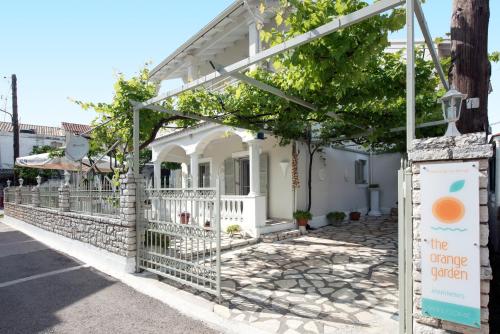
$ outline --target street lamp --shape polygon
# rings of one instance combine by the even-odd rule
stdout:
[[[443,97],[437,100],[442,103],[442,107],[443,115],[444,119],[448,122],[448,127],[446,132],[444,136],[457,136],[461,134],[456,127],[456,121],[458,121],[460,117],[462,102],[467,96],[466,94],[463,94],[458,91],[452,86],[446,93]]]

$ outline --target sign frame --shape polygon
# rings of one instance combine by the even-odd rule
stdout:
[[[421,259],[422,281],[422,311],[423,315],[477,328],[481,327],[480,314],[480,246],[479,242],[480,228],[479,205],[479,162],[454,162],[452,163],[422,164],[420,171],[421,213]]]

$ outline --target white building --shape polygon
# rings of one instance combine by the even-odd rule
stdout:
[[[257,139],[248,131],[214,124],[204,123],[195,127],[160,136],[151,145],[155,170],[155,184],[161,184],[160,177],[161,162],[166,161],[182,163],[183,187],[187,186],[185,178],[189,175],[194,186],[200,187],[215,186],[218,175],[223,196],[221,220],[223,226],[236,223],[252,236],[294,227],[293,212],[298,209],[305,209],[307,204],[307,160],[305,147],[300,147],[298,170],[301,186],[297,191],[292,190],[292,146],[279,146],[279,139],[270,136],[263,140]],[[400,164],[400,154],[373,155],[358,148],[339,147],[326,150],[315,158],[312,174],[312,227],[326,224],[326,213],[333,211],[359,211],[365,214],[369,207],[368,184],[375,183],[380,184],[382,212],[389,212],[391,208],[396,207],[397,195],[397,170]],[[261,51],[258,28],[273,25],[273,8],[278,1],[267,1],[266,10],[263,14],[257,8],[259,1],[236,1],[151,71],[151,80],[158,82],[180,78],[186,83],[214,71],[208,61],[225,66]]]
[[[88,125],[69,123],[63,122],[60,127],[45,126],[41,125],[19,124],[19,155],[24,156],[29,155],[35,146],[44,146],[61,147],[65,145],[67,135],[71,133],[76,134],[81,133],[90,129]],[[0,122],[0,169],[1,173],[0,178],[7,178],[12,177],[14,164],[13,143],[13,128],[11,122]]]

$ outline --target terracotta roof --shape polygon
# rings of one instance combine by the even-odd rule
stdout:
[[[80,124],[63,122],[61,124],[64,131],[69,132],[73,134],[80,134],[91,130],[91,126],[84,124]]]
[[[20,123],[19,126],[20,131],[33,131],[32,133],[34,134],[47,136],[62,137],[65,135],[64,130],[58,127],[45,126],[37,125],[24,124]],[[12,124],[9,122],[0,122],[0,132],[12,132]]]

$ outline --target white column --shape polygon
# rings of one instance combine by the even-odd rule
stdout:
[[[153,162],[154,168],[154,188],[161,188],[161,161],[157,160]]]
[[[258,27],[256,23],[257,22],[250,22],[248,26],[249,32],[249,56],[252,56],[260,52],[261,45],[260,44],[260,39]],[[253,65],[249,68],[254,70],[257,65]]]
[[[195,153],[190,154],[190,166],[191,186],[193,188],[197,188],[198,186],[198,173],[199,169],[198,164],[199,158],[199,154],[195,152]]]
[[[188,55],[186,56],[187,70],[187,78],[186,78],[188,83],[191,82],[196,79],[198,68],[198,66],[193,56],[192,55]]]
[[[249,151],[250,187],[249,196],[257,196],[261,195],[260,190],[260,150],[261,140],[256,139],[248,142]]]
[[[187,178],[189,174],[188,167],[186,163],[181,163],[181,187],[183,188],[187,188],[188,186]]]

